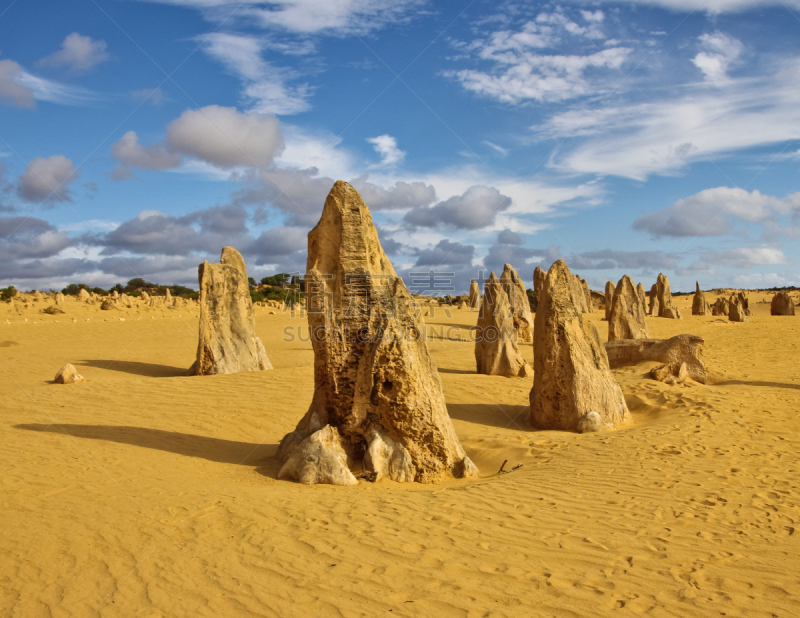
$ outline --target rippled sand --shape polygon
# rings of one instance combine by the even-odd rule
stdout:
[[[276,370],[218,377],[186,377],[198,341],[195,309],[127,309],[108,312],[68,299],[65,316],[40,315],[41,302],[19,312],[0,304],[0,615],[31,616],[437,616],[595,615],[612,611],[664,615],[791,616],[799,614],[800,428],[795,426],[800,400],[800,317],[770,317],[764,294],[753,294],[750,324],[690,315],[691,296],[676,298],[685,320],[647,319],[651,337],[666,337],[686,332],[703,336],[710,384],[669,387],[645,377],[653,362],[614,370],[633,414],[634,425],[613,433],[582,435],[533,430],[526,424],[531,380],[474,375],[473,345],[464,340],[477,315],[463,310],[427,320],[432,325],[460,326],[429,342],[444,383],[449,411],[466,452],[481,469],[481,479],[432,486],[361,482],[358,487],[305,486],[279,481],[274,453],[281,437],[301,418],[311,400],[313,354],[307,341],[284,342],[283,327],[303,326],[306,321],[259,307],[256,327]],[[50,382],[65,362],[72,362],[89,382],[64,386]],[[523,467],[509,474],[495,474],[503,461]],[[600,310],[592,316],[605,336]]]

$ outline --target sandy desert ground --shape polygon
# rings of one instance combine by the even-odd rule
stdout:
[[[21,313],[0,304],[0,615],[21,616],[586,616],[609,613],[663,616],[791,616],[799,614],[800,426],[795,427],[800,401],[800,317],[770,317],[766,294],[751,294],[752,321],[738,325],[721,318],[690,316],[691,295],[674,298],[685,320],[647,319],[651,336],[662,338],[686,332],[704,336],[709,385],[667,386],[645,376],[653,362],[615,370],[635,423],[616,432],[583,435],[531,429],[527,423],[530,380],[475,375],[473,345],[465,337],[477,314],[462,310],[428,320],[429,325],[458,327],[429,343],[444,383],[449,411],[465,450],[481,470],[482,478],[436,486],[361,482],[357,487],[305,486],[277,480],[276,443],[303,415],[311,399],[313,354],[308,341],[283,342],[283,327],[305,327],[305,319],[257,308],[257,330],[275,367],[274,371],[213,377],[186,377],[197,343],[197,309],[136,308],[106,312],[68,298],[63,316],[42,315],[43,301]],[[65,362],[73,362],[89,382],[67,386],[50,383]],[[521,468],[509,474],[496,474],[505,459]],[[592,315],[604,337],[608,329],[599,310]]]

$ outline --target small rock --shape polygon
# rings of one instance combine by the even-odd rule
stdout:
[[[59,384],[68,384],[86,382],[85,378],[77,372],[76,368],[71,364],[67,363],[61,368],[55,377],[54,381]]]
[[[577,432],[582,434],[587,433],[604,431],[609,429],[613,429],[613,425],[610,425],[604,422],[600,415],[594,411],[590,411],[579,419],[577,426]]]

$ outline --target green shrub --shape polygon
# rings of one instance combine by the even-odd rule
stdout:
[[[92,290],[88,285],[82,283],[78,284],[74,284],[70,284],[63,289],[62,288],[62,293],[66,295],[77,296],[82,288],[89,292]]]
[[[9,286],[6,288],[0,289],[0,300],[5,301],[11,299],[18,293],[14,286]]]
[[[288,283],[290,279],[290,273],[280,273],[275,275],[262,278],[260,284],[265,285],[279,287]]]

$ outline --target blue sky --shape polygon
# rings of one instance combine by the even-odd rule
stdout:
[[[207,0],[77,0],[73,2],[0,0],[0,285],[44,289],[78,281],[105,287],[134,278],[196,285],[196,265],[204,259],[217,260],[222,246],[232,244],[244,253],[251,276],[304,271],[307,232],[316,224],[327,192],[336,179],[351,181],[371,208],[387,254],[409,284],[411,271],[454,272],[456,292],[466,291],[470,279],[511,262],[530,284],[533,268],[561,257],[596,290],[626,273],[649,286],[663,270],[676,290],[690,290],[698,278],[703,287],[798,285],[800,190],[800,0],[657,0],[539,4],[507,2],[427,2],[423,0],[289,0],[282,2]]]

